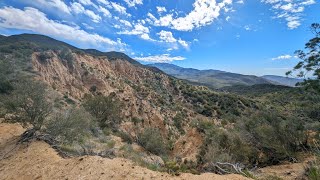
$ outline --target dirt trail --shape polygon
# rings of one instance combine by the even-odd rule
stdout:
[[[0,128],[0,179],[10,180],[25,179],[23,180],[40,179],[66,179],[70,180],[77,179],[139,179],[191,179],[198,180],[205,179],[228,180],[242,180],[248,178],[238,175],[225,175],[223,176],[210,173],[200,174],[202,175],[182,174],[179,176],[172,176],[166,173],[157,172],[141,167],[135,165],[129,160],[118,158],[112,159],[108,159],[95,156],[86,156],[75,158],[64,159],[59,156],[56,151],[47,144],[43,142],[33,142],[28,146],[20,146],[8,154],[7,155],[8,150],[12,150],[15,144],[18,135],[19,135],[23,132],[23,128],[15,124],[9,124],[1,123]],[[2,159],[4,154],[6,154],[6,158]]]

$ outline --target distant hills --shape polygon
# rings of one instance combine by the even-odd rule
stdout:
[[[249,86],[259,84],[270,84],[290,86],[294,86],[296,83],[302,80],[297,79],[278,76],[268,75],[260,77],[252,75],[245,75],[241,74],[233,73],[217,70],[201,70],[190,68],[183,68],[172,64],[166,63],[156,63],[154,64],[150,64],[147,66],[155,67],[172,76],[192,82],[192,83],[205,85],[212,88],[221,88],[229,86],[242,85]]]
[[[281,76],[271,75],[263,75],[265,76],[261,76],[261,77],[270,81],[278,83],[278,84],[287,86],[294,87],[298,82],[302,82],[303,80],[304,79],[290,78]]]

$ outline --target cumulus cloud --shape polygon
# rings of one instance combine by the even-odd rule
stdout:
[[[167,11],[165,7],[161,7],[157,6],[156,9],[157,7],[157,12],[159,13],[166,12]]]
[[[26,1],[27,4],[31,4],[37,7],[43,7],[41,8],[45,7],[44,8],[52,9],[64,12],[65,13],[70,14],[70,9],[67,4],[63,3],[65,2],[61,0],[34,0],[30,1]]]
[[[123,19],[119,20],[119,22],[120,22],[126,26],[131,27],[132,27],[131,23],[129,21],[125,20],[121,20]]]
[[[134,25],[133,29],[129,30],[125,30],[125,31],[118,32],[118,34],[133,35],[137,35],[141,38],[145,40],[155,41],[154,39],[150,38],[149,34],[150,32],[148,27],[146,27],[139,23],[138,23]]]
[[[163,54],[161,55],[150,56],[144,57],[134,57],[133,59],[146,62],[161,63],[176,61],[179,61],[187,59],[185,57],[177,56],[170,56],[170,54]]]
[[[79,0],[80,3],[84,5],[93,5],[93,2],[90,0]]]
[[[150,32],[148,28],[148,27],[143,26],[142,24],[138,23],[139,24],[135,24],[133,29],[129,31],[128,30],[120,32],[117,33],[119,34],[134,35],[148,34]]]
[[[102,4],[107,5],[109,6],[110,4],[111,3],[106,0],[97,0],[97,2]]]
[[[167,31],[161,30],[163,31],[161,31],[158,33],[156,34],[159,35],[159,39],[165,42],[170,43],[176,43],[176,42],[178,43],[185,48],[188,48],[189,46],[189,44],[185,41],[180,39],[178,40],[175,38],[174,37],[172,33],[173,32]]]
[[[297,58],[297,56],[286,55],[283,55],[279,56],[271,59],[274,60],[285,60],[290,59]]]
[[[271,9],[275,12],[275,18],[284,19],[287,23],[287,27],[290,29],[294,29],[300,26],[301,24],[303,13],[305,11],[305,7],[316,3],[315,0],[263,0],[261,1],[265,3],[271,5]]]
[[[111,15],[110,11],[105,8],[101,6],[99,6],[98,9],[99,12],[103,13],[103,15],[107,17],[111,17]]]
[[[189,13],[186,16],[182,17],[175,18],[174,19],[173,14],[168,14],[163,16],[158,19],[154,17],[150,12],[148,16],[153,22],[154,20],[154,25],[159,26],[164,26],[169,27],[176,30],[183,31],[190,31],[194,29],[195,28],[197,28],[211,24],[216,19],[220,16],[220,14],[221,10],[225,9],[228,5],[232,4],[232,0],[223,0],[220,2],[216,2],[216,0],[195,0],[195,1],[193,5],[194,9]]]
[[[68,40],[78,44],[83,47],[89,47],[102,48],[105,50],[118,49],[122,48],[126,46],[126,44],[122,43],[120,39],[114,41],[106,37],[101,36],[97,34],[91,34],[83,30],[79,29],[79,27],[75,27],[60,23],[50,19],[48,19],[44,13],[34,8],[27,7],[23,10],[11,7],[4,7],[0,9],[0,27],[10,29],[28,30],[37,33],[52,36],[59,39]]]
[[[120,14],[129,15],[126,11],[126,8],[117,3],[113,2],[111,2],[111,5],[115,11],[119,12]]]
[[[137,4],[142,5],[143,3],[143,1],[141,0],[124,0],[127,4],[129,7],[133,7],[137,5]]]
[[[176,42],[177,40],[173,37],[172,32],[162,30],[162,31],[158,33],[160,39],[166,42]]]
[[[92,11],[84,8],[80,3],[75,2],[71,4],[71,9],[72,9],[74,13],[79,14],[84,14],[91,18],[93,22],[98,23],[100,22],[102,18],[97,14],[94,14],[96,13]],[[106,11],[103,13],[107,13]],[[102,8],[101,10],[103,10]],[[109,14],[110,16],[110,13]]]

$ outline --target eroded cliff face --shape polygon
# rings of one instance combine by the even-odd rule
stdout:
[[[125,60],[121,59],[110,60],[105,57],[96,57],[89,55],[72,53],[72,61],[65,60],[60,58],[58,53],[53,51],[47,51],[48,59],[41,59],[40,54],[35,52],[32,56],[32,62],[34,70],[38,73],[37,78],[46,83],[63,96],[67,96],[80,103],[87,94],[99,94],[108,95],[112,93],[122,102],[123,108],[121,109],[123,122],[120,128],[133,136],[146,127],[154,127],[160,129],[163,134],[167,139],[176,142],[174,147],[173,154],[194,159],[202,140],[201,135],[194,129],[189,126],[192,119],[198,114],[187,108],[188,103],[179,92],[175,86],[171,78],[165,74],[148,69],[141,65],[135,65]],[[174,125],[173,118],[173,117],[182,110],[187,116],[183,121],[182,126],[186,134],[182,134]],[[138,118],[144,120],[136,126],[132,121],[132,118]]]

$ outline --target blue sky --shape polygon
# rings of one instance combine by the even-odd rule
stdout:
[[[122,51],[142,63],[169,62],[184,67],[189,67],[201,69],[216,69],[245,74],[263,75],[268,74],[283,75],[298,62],[294,55],[294,50],[303,49],[304,45],[312,36],[309,27],[311,23],[319,22],[320,8],[319,3],[315,0],[174,0],[64,0],[1,0],[0,5],[0,34],[7,35],[26,33],[34,33],[47,35],[57,39],[62,40],[81,48],[94,48],[103,51]]]

